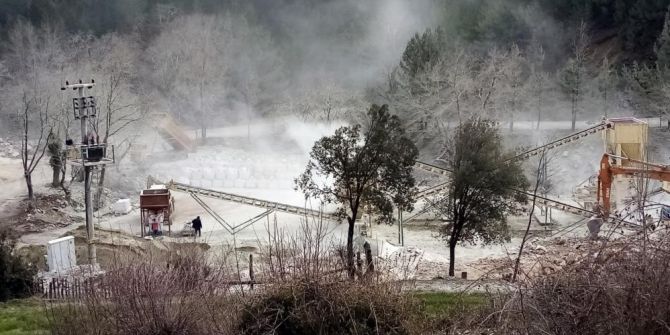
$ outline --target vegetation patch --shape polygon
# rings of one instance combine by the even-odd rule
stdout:
[[[39,300],[33,299],[26,299],[22,300],[13,300],[8,302],[0,303],[0,334],[7,335],[17,335],[28,334],[32,335],[49,333],[49,323],[43,306]]]
[[[244,306],[238,330],[238,334],[409,334],[422,333],[422,318],[417,300],[409,295],[401,293],[391,285],[374,283],[370,284],[349,281],[330,283],[301,281],[292,283],[283,283],[253,298]]]
[[[449,292],[422,292],[414,294],[423,304],[423,310],[426,315],[430,317],[447,316],[453,316],[460,313],[476,312],[488,306],[490,300],[487,295],[480,293],[470,293],[466,294]]]

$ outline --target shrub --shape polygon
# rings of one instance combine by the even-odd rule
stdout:
[[[591,253],[590,257],[576,266],[550,276],[536,279],[530,283],[528,288],[520,291],[510,302],[507,309],[503,311],[503,323],[501,327],[507,331],[526,333],[577,334],[668,334],[670,330],[670,283],[667,279],[670,274],[670,242],[665,238],[655,241],[634,240],[624,244],[617,243]]]
[[[169,263],[149,259],[137,260],[124,264],[118,264],[104,275],[89,282],[82,297],[75,297],[65,303],[59,303],[48,306],[47,311],[50,318],[53,334],[136,334],[141,335],[166,334],[228,334],[236,317],[234,296],[229,294],[230,288],[227,282],[228,269],[207,263],[201,252],[192,252],[172,258]]]
[[[418,333],[417,325],[421,324],[420,307],[417,300],[399,291],[396,286],[385,283],[366,283],[346,281],[327,283],[304,280],[280,283],[264,292],[253,297],[244,305],[238,328],[239,334],[405,334]]]
[[[35,276],[37,271],[35,266],[26,263],[16,252],[16,238],[9,229],[0,229],[0,301],[5,301],[10,299],[27,297],[31,295]]]

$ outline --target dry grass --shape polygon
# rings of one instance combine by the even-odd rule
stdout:
[[[48,306],[47,311],[52,323],[52,331],[57,334],[71,334],[75,333],[98,334],[225,334],[224,330],[232,328],[236,314],[228,300],[234,298],[229,283],[231,272],[229,268],[206,263],[205,258],[194,249],[190,252],[173,257],[169,263],[148,260],[124,264],[120,263],[114,270],[109,271],[87,290],[83,297],[63,303],[58,303]]]
[[[622,242],[604,244],[574,267],[568,267],[552,275],[534,279],[518,290],[505,306],[487,320],[494,322],[501,333],[530,334],[670,334],[670,282],[667,278],[670,274],[670,242],[666,236],[652,240],[639,236]]]
[[[214,262],[208,262],[200,249],[177,252],[170,259],[156,258],[117,260],[113,268],[96,282],[97,289],[88,289],[82,298],[48,306],[47,310],[54,334],[86,333],[90,334],[270,334],[423,334],[423,315],[417,299],[403,293],[398,285],[386,280],[386,276],[361,270],[355,282],[347,279],[342,260],[330,242],[326,240],[326,226],[318,222],[306,223],[298,234],[290,235],[278,228],[276,222],[268,227],[268,234],[255,263],[257,284],[252,292],[247,285],[241,286],[237,283],[247,268],[240,265],[237,255]]]

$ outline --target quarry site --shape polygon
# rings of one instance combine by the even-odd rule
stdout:
[[[213,256],[231,248],[239,250],[243,260],[262,249],[275,225],[288,234],[295,234],[304,225],[323,220],[327,231],[326,239],[333,249],[346,243],[346,225],[337,218],[325,218],[334,208],[309,199],[295,189],[294,180],[308,162],[309,144],[333,131],[340,125],[321,123],[311,124],[293,119],[264,120],[256,124],[209,129],[208,144],[198,144],[197,132],[167,119],[138,138],[137,151],[130,151],[128,159],[114,164],[110,170],[104,204],[93,213],[95,243],[105,247],[98,254],[100,264],[110,264],[117,249],[137,248],[139,254],[156,244],[206,244],[208,252]],[[592,244],[586,222],[594,215],[593,207],[597,200],[596,172],[603,154],[622,155],[622,149],[630,159],[644,160],[646,156],[667,157],[670,149],[667,145],[669,137],[665,120],[622,117],[589,124],[582,123],[583,130],[571,133],[568,122],[555,122],[540,130],[521,128],[505,135],[506,146],[515,147],[530,143],[543,144],[521,152],[519,159],[531,161],[533,156],[549,145],[555,158],[551,167],[555,185],[554,191],[537,198],[528,240],[527,271],[539,274],[554,271],[577,258],[581,246]],[[43,166],[34,173],[39,202],[35,214],[22,211],[24,179],[10,173],[20,167],[16,146],[3,140],[3,180],[8,186],[3,193],[3,216],[21,232],[21,245],[34,249],[35,262],[46,272],[46,247],[50,241],[66,236],[75,236],[76,259],[71,266],[88,263],[83,186],[75,186],[72,190],[73,206],[66,202],[59,190],[48,187],[52,172]],[[429,200],[423,203],[420,196],[415,211],[403,213],[402,236],[397,222],[392,225],[377,223],[374,215],[363,214],[356,228],[356,242],[359,249],[366,240],[372,245],[373,255],[382,259],[403,258],[405,252],[421,254],[403,280],[438,281],[447,278],[449,250],[438,232],[445,219],[430,209]],[[457,273],[466,272],[469,280],[488,279],[503,280],[511,271],[510,262],[517,253],[526,228],[530,204],[523,204],[523,213],[510,217],[511,240],[505,243],[485,246],[473,245],[458,248]],[[612,192],[613,216],[625,223],[613,221],[601,228],[608,238],[617,239],[636,233],[642,224],[634,200],[637,194],[631,183],[633,179],[619,176]],[[652,227],[663,227],[667,220],[668,181],[652,179],[645,197],[644,214]],[[414,168],[420,185],[419,194],[430,196],[441,183],[439,162],[418,162]],[[190,221],[199,215],[203,221],[202,236],[194,237]],[[166,198],[142,204],[156,189]],[[152,229],[150,216],[160,216],[160,223]],[[96,169],[91,173],[95,181]]]
[[[198,0],[68,1],[8,0],[0,2],[0,334],[455,334],[670,334],[670,93],[670,0],[648,1],[618,0],[553,1],[535,0]]]

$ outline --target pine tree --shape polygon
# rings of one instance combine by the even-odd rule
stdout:
[[[666,68],[670,67],[670,6],[666,12],[664,26],[662,31],[660,35],[657,40],[655,47],[655,52],[657,59],[657,63],[660,68]]]
[[[413,79],[420,73],[429,69],[436,63],[441,55],[445,41],[444,35],[441,29],[437,27],[434,31],[430,29],[426,30],[423,34],[415,34],[408,43],[403,53],[402,58],[400,63],[400,67],[407,76]]]

